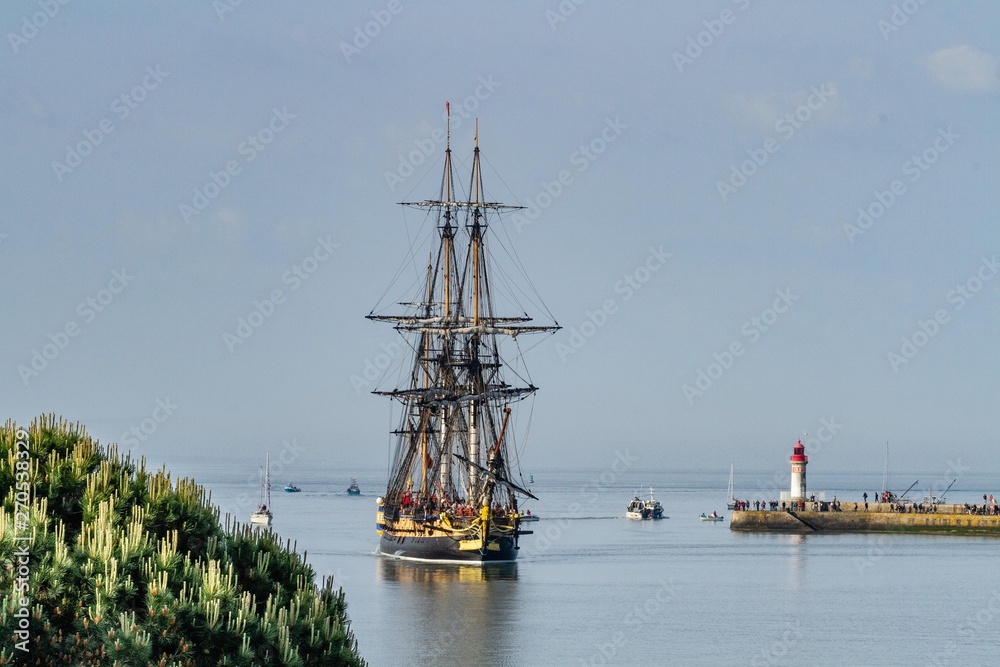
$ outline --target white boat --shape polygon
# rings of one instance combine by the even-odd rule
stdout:
[[[715,522],[724,521],[724,516],[720,515],[713,511],[711,514],[702,513],[700,517],[700,521],[710,521]]]
[[[272,512],[269,508],[271,503],[270,490],[269,463],[269,452],[266,458],[266,467],[261,469],[261,485],[259,506],[257,510],[251,514],[251,524],[270,526],[273,516]]]
[[[663,519],[663,508],[661,503],[654,498],[652,486],[649,488],[650,494],[649,500],[643,500],[636,495],[627,507],[626,518],[631,519]]]
[[[530,513],[530,510],[528,510],[527,513],[520,516],[520,520],[523,524],[523,522],[534,522],[539,520],[539,517]]]
[[[640,520],[645,518],[645,502],[637,496],[635,496],[628,506],[626,512],[626,518],[631,519],[636,519]]]
[[[933,485],[929,490],[927,495],[923,499],[923,503],[926,504],[935,506],[943,504],[946,502],[946,495],[957,479],[956,477],[948,486],[942,494],[938,496],[933,493]]]
[[[734,496],[734,465],[731,461],[731,468],[728,486],[727,501],[727,510],[733,510],[736,508],[736,500]]]

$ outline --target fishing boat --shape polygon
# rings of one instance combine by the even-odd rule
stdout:
[[[266,457],[266,464],[264,468],[261,468],[260,475],[261,484],[259,506],[257,510],[251,514],[251,524],[264,525],[268,526],[271,525],[273,515],[270,508],[271,504],[270,489],[269,464],[269,452]]]
[[[926,505],[936,506],[944,504],[946,501],[946,497],[948,492],[957,480],[956,477],[948,486],[940,496],[934,494],[933,489],[933,484],[928,490],[928,494],[923,499],[923,503]]]
[[[301,492],[301,488],[296,486],[290,482],[284,487],[284,492],[294,493]]]
[[[731,467],[728,486],[727,499],[727,510],[733,510],[736,508],[736,500],[734,496],[734,465],[731,461]]]
[[[361,491],[359,486],[358,486],[356,478],[351,478],[351,482],[346,492],[350,495],[361,495]]]
[[[391,398],[402,405],[386,492],[377,499],[376,524],[381,555],[401,559],[474,564],[515,561],[523,534],[519,498],[536,498],[525,486],[516,462],[514,405],[536,392],[524,367],[518,338],[531,333],[553,332],[559,328],[532,287],[517,286],[512,276],[524,271],[512,252],[503,218],[521,207],[488,201],[481,169],[477,120],[467,193],[457,193],[453,174],[449,110],[441,185],[437,198],[401,204],[425,213],[425,232],[431,246],[426,275],[417,277],[417,291],[395,304],[376,305],[367,317],[373,321],[391,323],[407,340],[402,349],[412,351],[404,382],[392,389],[377,388],[373,393]],[[552,324],[535,324],[517,298],[531,299],[530,309],[542,308]],[[415,264],[411,254],[400,272]],[[392,313],[400,306],[406,309],[403,314]],[[514,263],[500,269],[507,258]]]
[[[707,514],[703,513],[700,516],[700,520],[703,521],[717,522],[725,520],[722,515],[718,515],[714,510],[711,514]]]
[[[626,511],[626,518],[633,519],[663,519],[663,509],[661,502],[654,498],[653,488],[649,487],[649,500],[641,499],[637,494],[629,504]]]

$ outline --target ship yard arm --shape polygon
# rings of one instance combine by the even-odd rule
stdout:
[[[474,400],[519,399],[537,391],[537,387],[531,385],[527,387],[505,387],[497,386],[487,389],[481,393],[470,393],[460,390],[453,390],[437,388],[414,388],[391,390],[378,390],[371,393],[378,395],[402,399],[417,399],[425,405],[466,404]]]

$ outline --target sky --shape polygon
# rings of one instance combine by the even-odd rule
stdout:
[[[94,436],[160,462],[220,458],[255,471],[265,452],[294,451],[294,466],[383,466],[389,445],[390,401],[372,395],[374,367],[404,364],[396,331],[365,319],[405,261],[422,219],[396,203],[439,194],[445,102],[450,102],[456,167],[467,165],[478,117],[487,191],[493,199],[527,207],[503,229],[561,331],[532,341],[524,358],[539,392],[518,406],[526,469],[610,466],[623,451],[646,467],[687,469],[784,469],[796,439],[807,441],[812,469],[881,472],[887,441],[898,469],[996,471],[1000,309],[998,203],[1000,8],[996,3],[719,1],[692,3],[503,2],[80,3],[37,0],[4,3],[0,10],[0,117],[4,127],[0,264],[5,324],[0,329],[0,416],[23,423],[50,411],[86,425]]]

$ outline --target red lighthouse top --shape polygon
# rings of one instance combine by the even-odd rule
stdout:
[[[797,462],[808,463],[808,458],[805,454],[805,448],[800,439],[793,448],[793,453],[790,458],[790,462]]]

